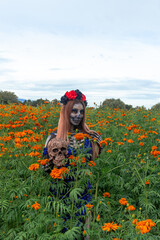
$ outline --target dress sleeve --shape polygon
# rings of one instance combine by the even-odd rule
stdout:
[[[96,143],[99,149],[99,154],[100,154],[102,149],[99,143],[101,142],[99,141],[103,141],[102,140],[101,136],[96,132],[94,130],[91,134],[90,132],[90,136],[94,139],[96,139]]]

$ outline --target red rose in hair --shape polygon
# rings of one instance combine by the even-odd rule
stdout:
[[[82,101],[84,102],[86,99],[86,97],[83,93],[82,95]]]
[[[66,95],[69,100],[73,99],[73,100],[77,97],[77,93],[73,90],[69,92],[67,91],[65,95]]]

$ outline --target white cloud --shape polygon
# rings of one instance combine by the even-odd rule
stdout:
[[[11,62],[3,63],[3,66],[10,68],[16,72],[11,75],[12,79],[19,81],[24,81],[28,82],[33,81],[56,80],[64,79],[71,80],[78,77],[79,79],[94,78],[111,78],[115,81],[121,78],[135,78],[150,79],[159,81],[160,71],[159,65],[160,59],[160,46],[155,46],[143,44],[133,40],[131,41],[106,41],[99,39],[93,39],[86,38],[82,40],[79,38],[74,38],[63,36],[57,36],[50,34],[33,33],[27,32],[21,36],[5,35],[0,35],[3,48],[6,50],[5,57],[13,59]],[[60,70],[58,71],[51,71],[55,68]]]

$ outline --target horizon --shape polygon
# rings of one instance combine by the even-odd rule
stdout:
[[[32,102],[37,100],[41,99],[41,98],[37,99],[34,100],[30,99],[22,99],[18,98],[18,102],[19,101],[23,103],[25,101],[32,101]],[[101,101],[100,105],[97,105],[95,102],[91,105],[86,104],[88,105],[86,106],[90,108],[91,107],[99,107],[104,103],[102,102]],[[142,108],[144,107],[148,110],[151,109],[154,105],[159,104],[157,103],[152,106],[151,107],[151,108],[146,108],[144,105],[140,106],[136,105],[138,106],[135,106],[131,105],[133,109],[134,108],[138,107]],[[51,100],[45,99],[42,98],[43,99],[41,100],[48,101],[49,101],[50,104],[54,99]],[[125,105],[129,105],[127,104],[120,99]],[[113,98],[114,100],[118,100],[119,99]],[[60,101],[60,99],[55,99],[58,101]],[[106,100],[105,98],[104,101]]]

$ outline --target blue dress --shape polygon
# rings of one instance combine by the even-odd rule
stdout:
[[[89,138],[85,138],[84,142],[83,143],[83,147],[79,148],[83,150],[85,154],[89,154],[89,156],[92,156],[92,144]],[[84,192],[82,194],[81,199],[85,200],[85,204],[86,204],[91,201],[91,195],[89,191],[90,189],[91,191],[92,187],[90,181],[88,181],[88,186],[86,186]],[[67,153],[67,157],[68,159],[71,155],[76,156],[77,156],[77,151],[74,147],[68,146]],[[49,158],[48,151],[47,147],[45,147],[43,153],[43,159],[48,158]],[[64,180],[66,184],[70,182],[75,180],[74,179],[68,175],[67,176]],[[50,192],[56,196],[56,189],[54,189],[50,188]],[[69,190],[67,190],[62,193],[62,196],[66,195],[67,198],[69,194],[67,196],[66,193]],[[54,133],[52,133],[52,138],[56,137],[56,134]],[[66,167],[70,166],[69,163],[66,163],[65,166]],[[91,157],[87,157],[85,158],[89,161]],[[60,168],[62,167],[57,167]]]

